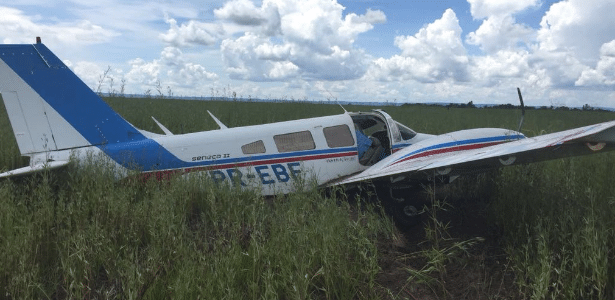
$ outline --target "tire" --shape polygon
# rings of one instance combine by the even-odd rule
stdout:
[[[397,227],[401,230],[406,230],[417,225],[421,222],[422,218],[422,209],[418,207],[413,203],[409,201],[403,201],[405,202],[395,204],[391,203],[390,213]]]

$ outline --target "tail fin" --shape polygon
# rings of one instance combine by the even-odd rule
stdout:
[[[140,140],[145,138],[139,131],[115,112],[42,43],[27,45],[0,45],[0,90],[21,154],[26,155],[49,151],[107,144]]]

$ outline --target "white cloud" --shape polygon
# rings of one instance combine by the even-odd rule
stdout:
[[[431,83],[451,79],[458,82],[464,82],[469,80],[468,67],[469,59],[461,39],[461,28],[455,13],[452,9],[446,9],[441,18],[426,26],[413,36],[399,36],[395,38],[395,45],[402,50],[401,55],[395,55],[389,59],[380,58],[375,60],[368,76],[382,80],[405,80],[412,79],[420,82]]]
[[[540,0],[468,0],[470,7],[470,11],[472,15],[475,19],[481,19],[493,16],[511,15],[524,10],[530,7],[536,6],[540,4]]]
[[[100,80],[100,77],[104,72],[96,63],[92,62],[79,62],[72,66],[69,61],[70,67],[79,77],[82,80],[88,85],[96,89],[97,84]]]
[[[611,86],[615,85],[615,40],[613,40],[608,43],[603,44],[600,50],[600,59],[597,64],[595,69],[584,70],[579,78],[574,84],[578,86],[594,86],[607,85]]]
[[[472,67],[473,77],[476,82],[484,86],[492,86],[500,82],[504,79],[508,79],[521,78],[532,71],[530,68],[528,60],[530,55],[527,51],[522,50],[518,51],[507,51],[503,50],[491,55],[474,57],[473,60]]]
[[[195,84],[204,80],[210,81],[218,79],[218,75],[214,73],[206,71],[204,67],[198,64],[190,63],[186,63],[179,71],[181,78],[185,80],[184,83],[186,85],[191,86]]]
[[[615,11],[615,0],[567,0],[553,4],[545,14],[540,24],[541,28],[539,29],[537,38],[540,43],[540,47],[545,51],[554,52],[569,52],[582,62],[588,64],[595,64],[598,60],[600,55],[599,51],[603,44],[615,39],[615,18],[612,17],[612,12]]]
[[[249,0],[234,0],[226,3],[222,8],[214,10],[214,13],[217,18],[230,20],[238,24],[243,25],[251,26],[260,25],[266,21],[263,9],[256,8],[253,2]]]
[[[540,29],[535,30],[526,25],[517,23],[513,15],[534,6],[539,5],[538,1],[493,1],[469,0],[473,18],[484,18],[483,22],[477,30],[467,35],[466,42],[480,47],[485,55],[473,57],[472,62],[473,79],[483,86],[499,86],[510,84],[523,77],[526,85],[544,91],[551,89],[570,88],[576,85],[587,85],[608,84],[607,76],[603,76],[603,71],[610,67],[608,56],[603,56],[600,62],[599,49],[604,43],[615,39],[615,21],[609,16],[611,11],[615,10],[615,0],[595,1],[566,0],[553,4],[543,16]],[[588,65],[595,65],[597,69],[591,69]]]
[[[343,80],[361,77],[365,73],[369,60],[364,51],[353,46],[358,35],[372,29],[374,24],[383,22],[387,19],[381,11],[369,10],[362,16],[352,13],[342,17],[343,7],[335,1],[321,0],[302,1],[298,0],[265,0],[259,8],[251,2],[246,0],[236,0],[228,3],[222,8],[215,11],[216,16],[224,20],[229,20],[244,27],[244,34],[238,38],[222,40],[221,50],[231,78],[256,81],[273,81],[286,80],[297,77],[312,80]]]
[[[167,32],[159,35],[160,39],[166,43],[176,47],[184,47],[194,45],[200,45],[209,46],[215,44],[217,41],[224,33],[222,26],[214,24],[200,22],[192,20],[178,26],[176,20],[171,18],[167,18],[166,23],[168,23],[170,27]]]
[[[223,41],[221,47],[229,76],[234,79],[261,81],[281,80],[296,76],[299,68],[290,61],[290,45],[273,45],[267,38],[261,37],[255,34],[247,33],[238,39],[232,40],[228,39]]]
[[[140,58],[136,58],[136,59],[129,61],[131,68],[126,75],[128,82],[132,84],[145,85],[153,85],[157,79],[161,68],[159,60],[155,60],[148,62]]]
[[[515,23],[515,19],[510,15],[495,15],[485,19],[479,28],[474,32],[469,33],[467,37],[466,42],[470,44],[479,46],[485,53],[494,53],[500,50],[504,50],[517,48],[520,42],[529,43],[533,37],[534,31],[526,25]]]
[[[159,82],[166,86],[174,88],[176,92],[193,89],[204,85],[218,79],[218,75],[208,71],[201,65],[186,60],[183,53],[179,48],[173,47],[165,47],[160,54],[160,58],[148,62],[140,58],[135,59],[130,61],[131,68],[124,77],[129,84],[138,85],[142,90],[135,91],[140,93],[144,90],[150,89]]]
[[[280,27],[280,16],[277,5],[270,1],[265,1],[260,8],[257,8],[251,0],[234,0],[226,3],[222,8],[214,10],[214,14],[217,18],[230,21],[233,23],[240,25],[259,28],[265,35],[271,36],[279,33]]]

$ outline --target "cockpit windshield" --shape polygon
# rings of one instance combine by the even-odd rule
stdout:
[[[398,128],[400,133],[403,140],[409,140],[416,136],[417,134],[416,132],[402,124],[396,121],[395,120],[395,124],[396,124]]]

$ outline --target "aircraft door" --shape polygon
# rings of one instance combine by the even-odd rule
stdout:
[[[360,113],[356,113],[352,115],[353,123],[354,121],[357,137],[357,142],[359,154],[359,161],[362,165],[369,166],[374,164],[391,154],[392,144],[389,122],[395,122],[386,119],[391,117],[378,111],[372,112]],[[394,127],[399,137],[399,131],[396,126]]]
[[[388,147],[389,151],[389,155],[391,154],[390,151],[394,145],[402,141],[401,133],[400,132],[398,127],[395,122],[390,115],[383,111],[379,109],[374,110],[374,111],[381,115],[384,120],[385,120],[386,124],[387,131],[389,144]]]

